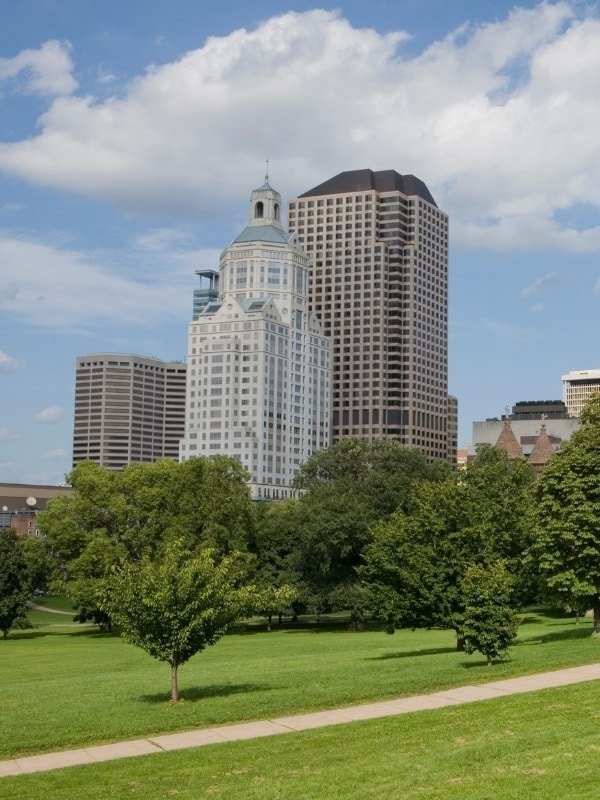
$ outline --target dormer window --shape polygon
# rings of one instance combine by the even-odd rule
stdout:
[[[264,205],[262,201],[258,201],[255,206],[255,218],[260,219],[264,218]]]

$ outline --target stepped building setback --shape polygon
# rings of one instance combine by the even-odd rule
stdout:
[[[448,220],[421,179],[392,170],[378,171],[364,169],[343,172],[289,202],[289,226],[309,254],[311,268],[309,293],[311,310],[322,320],[325,334],[331,337],[333,348],[332,396],[332,438],[357,437],[368,440],[380,437],[394,438],[403,445],[420,448],[430,460],[456,460],[456,400],[448,397]]]
[[[194,294],[194,318],[189,327],[185,437],[180,446],[180,460],[223,453],[238,458],[249,472],[251,493],[255,499],[288,497],[293,493],[292,482],[301,465],[313,452],[330,445],[330,344],[317,317],[309,310],[308,292],[309,262],[296,235],[285,231],[281,222],[281,196],[266,182],[251,194],[249,224],[221,255],[219,273],[208,271],[198,273],[203,284]]]

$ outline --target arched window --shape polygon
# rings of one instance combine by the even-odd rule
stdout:
[[[274,206],[274,219],[278,221],[280,217],[280,213],[279,204],[275,203]]]
[[[258,201],[255,206],[255,218],[263,218],[264,216],[264,206],[262,201]]]

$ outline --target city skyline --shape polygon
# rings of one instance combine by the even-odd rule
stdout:
[[[232,2],[222,9],[189,0],[107,3],[26,0],[14,5],[3,0],[5,24],[0,32],[0,481],[58,483],[70,469],[76,356],[82,353],[117,352],[184,360],[197,270],[212,270],[245,222],[248,188],[260,184],[267,156],[272,183],[282,193],[282,205],[344,169],[392,170],[421,177],[449,219],[449,392],[459,400],[459,448],[471,441],[471,422],[498,415],[516,401],[560,399],[562,375],[574,370],[597,369],[600,291],[599,155],[594,135],[600,111],[595,82],[600,60],[600,21],[598,3],[483,3],[467,0],[449,4],[440,0],[321,3]]]

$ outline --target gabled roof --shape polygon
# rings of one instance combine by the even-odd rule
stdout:
[[[510,459],[523,458],[523,454],[518,441],[511,427],[509,418],[505,418],[502,431],[494,447],[504,450]]]
[[[402,175],[394,170],[386,170],[374,172],[370,169],[364,169],[343,172],[314,188],[300,195],[301,198],[316,196],[374,190],[381,192],[398,191],[408,196],[417,195],[432,205],[437,206],[436,202],[424,182],[413,175]]]

